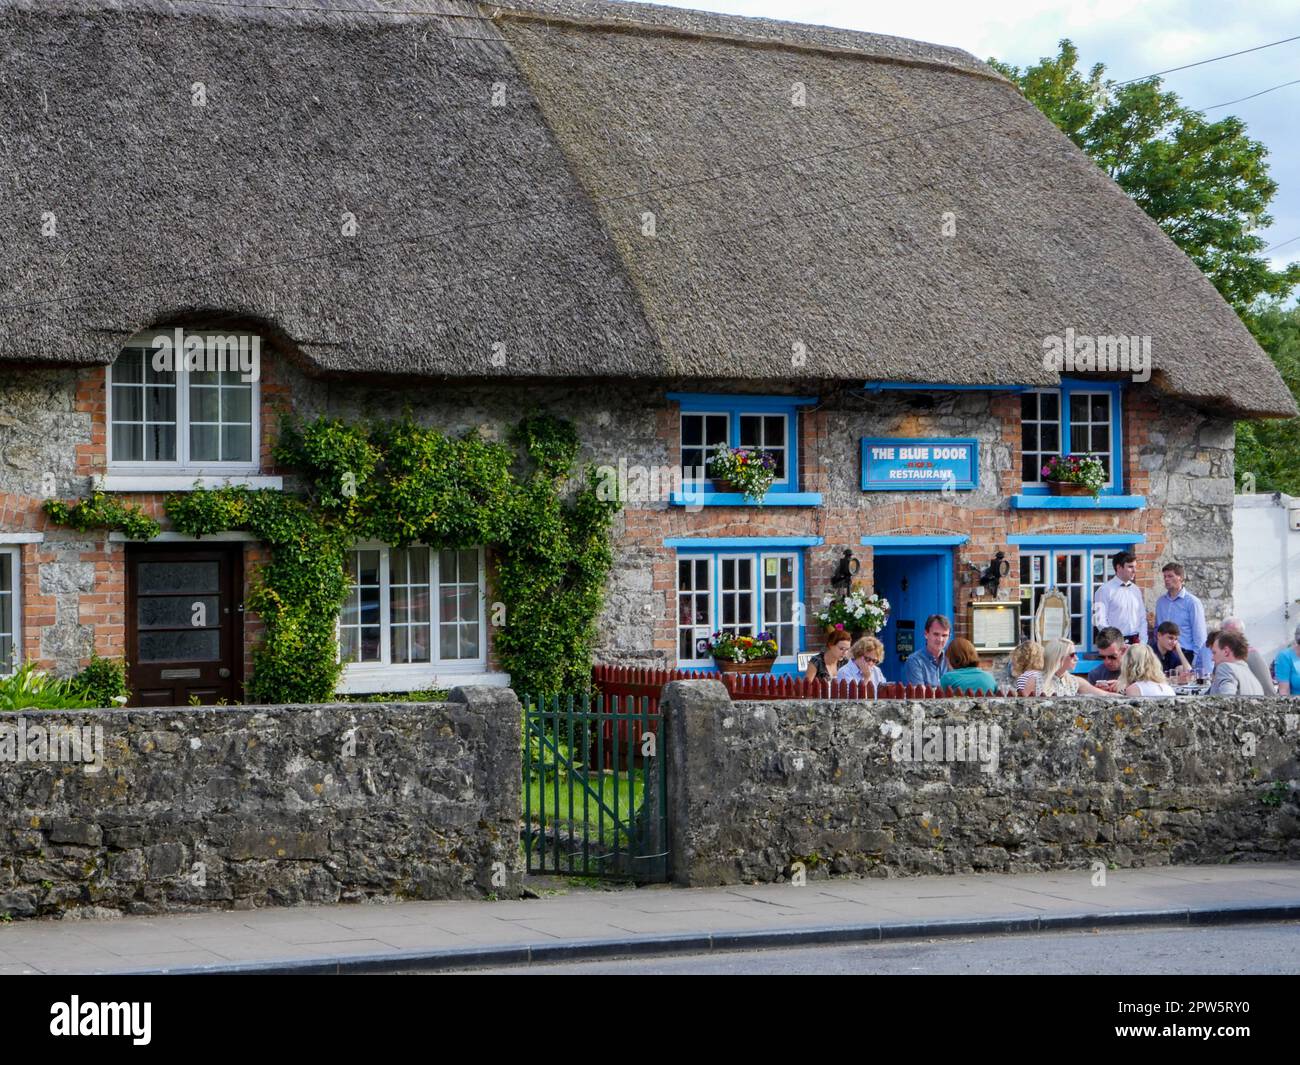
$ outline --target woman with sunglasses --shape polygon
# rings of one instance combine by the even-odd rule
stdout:
[[[882,642],[873,636],[864,636],[854,642],[850,650],[850,660],[840,671],[838,679],[849,681],[860,681],[882,685],[887,682],[878,665],[883,659],[884,650]]]
[[[1040,693],[1045,696],[1100,695],[1109,696],[1114,694],[1095,686],[1072,672],[1078,657],[1071,640],[1055,639],[1044,644],[1044,660]]]

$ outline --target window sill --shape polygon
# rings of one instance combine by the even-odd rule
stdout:
[[[769,674],[758,674],[758,676],[767,675],[782,677],[787,676],[802,676],[805,671],[798,668],[797,663],[793,660],[778,660],[773,666]],[[681,664],[676,667],[680,670],[697,674],[704,678],[716,678],[722,675],[715,665],[698,663]],[[739,676],[755,676],[755,674],[735,674]]]
[[[395,666],[374,665],[345,667],[336,689],[338,694],[371,694],[414,691],[430,689],[449,689],[458,685],[471,684],[497,686],[508,686],[511,675],[501,672],[490,672],[482,665],[464,667],[430,666],[426,664]]]
[[[772,507],[777,506],[821,506],[823,499],[821,493],[809,492],[772,492],[767,495],[761,504],[748,501],[742,493],[720,493],[709,491],[693,492],[673,492],[670,501],[670,506],[687,507],[714,506]]]
[[[174,492],[189,491],[195,488],[214,489],[229,486],[238,486],[253,489],[270,489],[281,490],[283,486],[283,477],[236,473],[224,474],[173,473],[161,474],[142,472],[138,473],[111,473],[98,476],[95,480],[95,487],[99,490],[110,492]]]
[[[1061,496],[1030,494],[1011,495],[1010,504],[1012,509],[1093,510],[1139,510],[1147,508],[1145,496],[1102,495],[1095,499],[1085,496]]]

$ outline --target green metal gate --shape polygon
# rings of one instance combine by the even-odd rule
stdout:
[[[666,760],[656,700],[626,696],[584,696],[523,696],[523,843],[528,873],[592,876],[651,882],[667,880]]]

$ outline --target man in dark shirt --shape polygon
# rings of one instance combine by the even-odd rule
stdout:
[[[1101,656],[1102,661],[1088,673],[1087,679],[1089,683],[1107,690],[1114,690],[1104,683],[1118,680],[1122,655],[1127,646],[1124,636],[1117,627],[1107,627],[1100,631],[1095,640],[1095,645]]]
[[[1164,621],[1157,628],[1152,648],[1160,660],[1162,669],[1167,675],[1172,671],[1186,669],[1190,672],[1191,664],[1180,646],[1181,629],[1179,625],[1172,621]]]

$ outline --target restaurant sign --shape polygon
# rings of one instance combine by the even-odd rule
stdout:
[[[978,486],[978,442],[973,439],[904,438],[862,438],[862,490],[869,491],[939,490],[946,488],[968,491]]]

